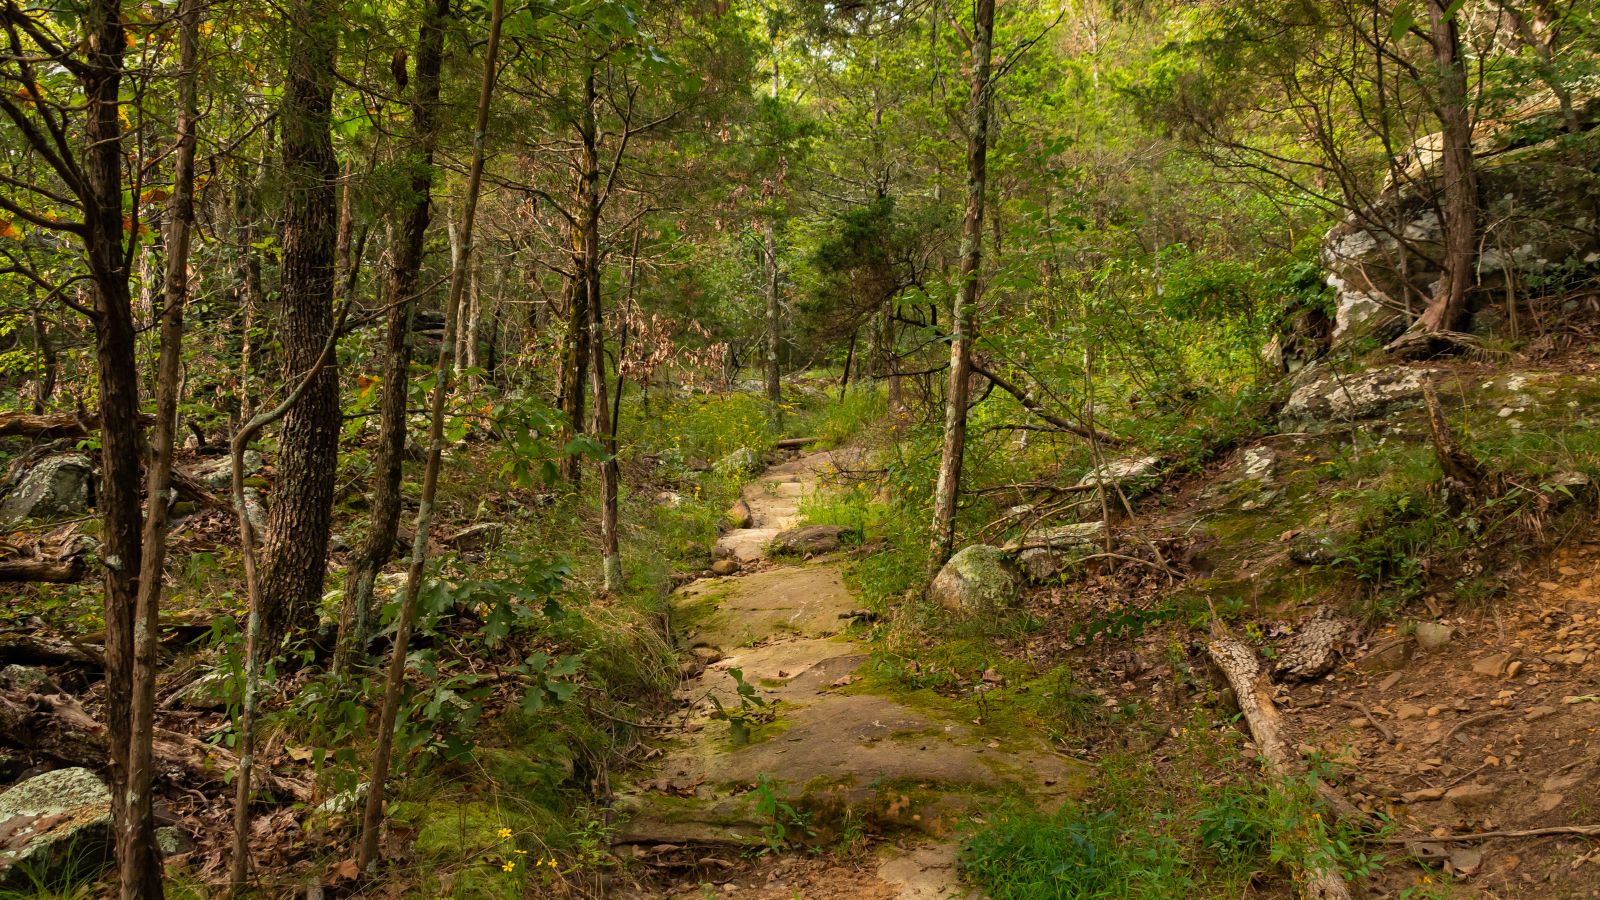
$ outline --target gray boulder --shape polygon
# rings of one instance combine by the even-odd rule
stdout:
[[[929,597],[951,611],[974,615],[994,613],[1011,607],[1019,597],[1022,580],[1003,549],[981,544],[968,546],[955,554],[938,573],[929,588]]]
[[[751,475],[761,470],[761,456],[756,450],[746,447],[742,447],[723,457],[713,465],[713,469],[716,474],[728,477]]]
[[[1146,486],[1155,481],[1162,461],[1158,456],[1120,458],[1109,461],[1085,474],[1078,482],[1080,487],[1088,487],[1103,483],[1107,486],[1138,487]]]
[[[1317,377],[1307,379],[1293,391],[1280,414],[1280,426],[1285,430],[1323,430],[1350,422],[1374,418],[1396,409],[1416,404],[1422,399],[1424,383],[1435,375],[1435,370],[1392,365],[1363,372],[1348,374],[1324,372]]]
[[[1017,565],[1029,581],[1042,584],[1055,581],[1079,568],[1087,557],[1099,551],[1103,543],[1105,531],[1103,521],[1093,521],[1063,525],[1029,532],[1005,545],[1005,551],[1013,555]]]
[[[831,552],[840,548],[841,538],[849,529],[833,525],[815,525],[790,529],[777,535],[770,541],[768,548],[771,553],[778,555],[807,556]]]
[[[110,791],[97,775],[85,768],[68,768],[40,774],[0,793],[0,888],[55,887],[74,872],[103,865],[109,856],[112,828]]]
[[[44,521],[74,517],[89,511],[94,472],[90,458],[77,452],[48,457],[28,469],[0,506],[0,526],[9,527],[30,519]]]
[[[196,467],[192,473],[192,477],[212,490],[223,491],[231,489],[232,469],[231,456],[223,456]],[[258,472],[263,464],[263,457],[257,450],[246,450],[242,457],[244,474],[248,477]]]

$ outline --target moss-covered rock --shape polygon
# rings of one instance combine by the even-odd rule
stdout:
[[[934,579],[929,589],[929,597],[949,610],[966,614],[979,615],[1001,611],[1014,605],[1020,593],[1021,580],[1006,553],[1000,548],[979,544],[966,547],[951,557]]]

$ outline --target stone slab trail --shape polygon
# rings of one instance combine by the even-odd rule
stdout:
[[[1003,796],[1024,796],[1049,809],[1082,789],[1084,766],[1051,753],[998,749],[967,724],[864,690],[859,671],[870,662],[871,648],[847,635],[850,613],[861,607],[846,587],[837,556],[803,561],[769,560],[766,547],[776,535],[801,523],[800,502],[822,489],[835,466],[833,454],[810,453],[772,467],[743,489],[753,517],[750,526],[723,534],[715,554],[740,562],[740,574],[696,581],[677,591],[670,602],[676,639],[693,660],[676,694],[680,708],[658,754],[617,796],[620,820],[614,843],[646,860],[676,853],[699,863],[691,874],[635,897],[704,896],[707,884],[728,895],[754,897],[875,897],[911,900],[977,897],[959,881],[956,858],[958,824]],[[800,810],[821,846],[853,829],[882,838],[872,859],[824,863],[792,854],[770,854],[752,863],[729,863],[763,842],[774,817],[759,807],[763,795],[776,797]],[[731,709],[739,707],[733,668],[777,711],[744,746],[733,742],[728,723],[714,718],[713,696]]]

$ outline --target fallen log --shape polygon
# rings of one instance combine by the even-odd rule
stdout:
[[[801,449],[808,445],[819,442],[823,438],[817,437],[800,437],[796,438],[786,438],[778,440],[775,445],[777,449]]]
[[[97,646],[33,635],[0,634],[0,663],[28,665],[61,665],[68,664],[104,668],[103,649]]]
[[[48,439],[85,437],[100,430],[98,417],[87,413],[70,412],[35,415],[26,413],[15,412],[0,414],[0,437],[22,436],[37,439]],[[146,414],[140,416],[141,424],[153,423],[153,416]]]
[[[1214,628],[1212,638],[1205,644],[1210,659],[1227,681],[1233,692],[1248,729],[1270,776],[1278,778],[1291,777],[1300,771],[1299,757],[1291,753],[1281,734],[1281,720],[1270,699],[1259,687],[1266,682],[1258,658],[1251,648],[1228,635],[1219,628]],[[1305,895],[1314,900],[1348,900],[1352,895],[1338,869],[1324,861],[1319,864],[1307,863]],[[1318,793],[1339,813],[1341,806],[1347,807],[1359,817],[1361,813],[1319,780],[1317,784]]]
[[[102,770],[109,760],[106,727],[87,713],[73,698],[60,694],[19,696],[0,692],[0,741],[49,757],[66,764]],[[208,787],[218,791],[226,791],[239,761],[231,752],[183,734],[157,728],[151,740],[156,775],[167,783],[186,788]],[[305,802],[311,798],[311,787],[302,781],[265,771],[257,766],[256,783],[275,798]]]
[[[49,560],[41,559],[12,559],[0,561],[0,583],[40,582],[45,583],[74,583],[82,580],[86,573],[86,566],[81,556],[74,556],[66,559]]]

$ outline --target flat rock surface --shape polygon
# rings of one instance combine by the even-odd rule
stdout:
[[[972,724],[866,690],[861,668],[870,661],[870,648],[844,634],[850,620],[841,616],[860,607],[844,584],[838,563],[824,560],[693,582],[676,593],[670,602],[680,645],[711,662],[677,689],[679,728],[666,737],[651,768],[619,791],[618,806],[626,815],[615,842],[642,848],[704,844],[742,845],[759,840],[772,815],[760,812],[761,785],[811,814],[820,828],[830,815],[870,823],[872,830],[923,835],[900,852],[886,847],[878,865],[855,872],[855,895],[894,898],[967,897],[957,875],[952,827],[961,814],[1003,796],[1025,793],[1046,809],[1083,788],[1086,766],[1035,746],[1007,746],[976,734]],[[829,464],[826,454],[812,454],[770,469],[745,489],[755,527],[728,533],[721,542],[722,552],[756,564],[763,562],[767,535],[799,523],[797,498],[816,492],[819,472]],[[770,723],[758,726],[748,744],[735,744],[727,723],[714,718],[714,698],[727,708],[739,707],[734,669],[775,712]]]

